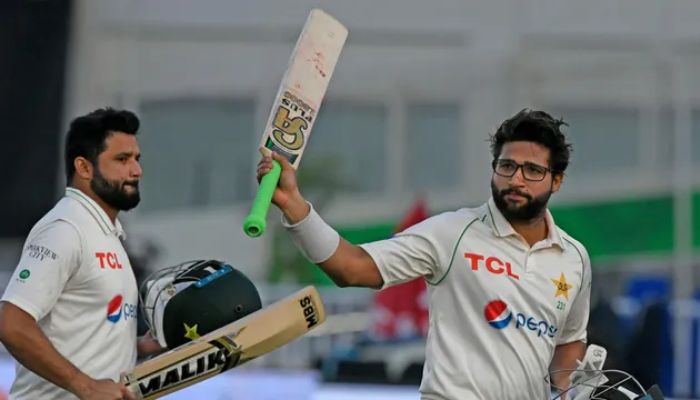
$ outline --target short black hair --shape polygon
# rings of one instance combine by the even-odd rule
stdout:
[[[537,143],[549,149],[551,153],[549,163],[553,174],[563,173],[568,166],[572,147],[570,143],[566,141],[566,137],[560,130],[561,126],[569,126],[561,119],[556,119],[546,112],[527,108],[522,110],[510,118],[505,120],[494,134],[490,136],[490,146],[494,160],[498,159],[505,143],[516,141],[527,141]]]
[[[78,117],[71,121],[65,144],[65,171],[67,180],[69,184],[75,173],[74,161],[76,157],[84,157],[96,165],[98,156],[105,150],[105,140],[114,132],[122,132],[127,134],[136,135],[140,125],[139,119],[133,112],[126,110],[118,110],[107,107],[95,110],[83,116]]]

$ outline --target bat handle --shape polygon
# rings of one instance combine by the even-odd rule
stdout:
[[[259,187],[251,208],[250,212],[244,221],[243,228],[246,234],[251,237],[258,237],[264,233],[266,225],[266,218],[272,199],[275,190],[281,174],[281,167],[278,161],[272,160],[272,169],[262,177]]]

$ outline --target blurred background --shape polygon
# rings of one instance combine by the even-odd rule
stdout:
[[[300,171],[302,187],[326,219],[353,243],[382,239],[436,212],[484,203],[489,198],[490,160],[487,138],[504,119],[525,107],[540,108],[565,119],[575,152],[562,191],[553,197],[552,211],[558,224],[589,248],[594,272],[590,341],[609,348],[608,366],[629,371],[647,386],[657,381],[668,396],[700,399],[700,275],[696,271],[700,244],[700,118],[700,2],[681,0],[488,0],[356,0],[352,1],[262,0],[6,0],[0,3],[0,115],[3,153],[0,161],[9,185],[0,200],[0,286],[12,276],[27,231],[63,194],[62,142],[69,120],[104,105],[134,110],[141,117],[142,199],[140,207],[122,216],[132,263],[140,274],[191,259],[212,258],[228,261],[256,281],[267,304],[306,284],[318,285],[333,316],[315,336],[306,338],[233,371],[179,393],[171,398],[322,399],[418,399],[427,315],[422,280],[380,293],[363,289],[339,289],[303,259],[279,228],[279,213],[271,212],[268,233],[254,240],[242,234],[241,224],[255,191],[256,147],[289,56],[310,8],[321,7],[347,25],[351,33],[332,80]],[[0,386],[6,391],[13,377],[12,360],[5,352],[0,359]]]

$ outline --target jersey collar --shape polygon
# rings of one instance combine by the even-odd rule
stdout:
[[[490,226],[496,236],[501,237],[514,236],[518,235],[511,225],[502,214],[496,205],[494,199],[490,198],[487,203],[487,212],[488,214],[486,219],[490,222]],[[555,224],[552,216],[549,210],[547,208],[545,215],[545,221],[548,227],[548,235],[543,244],[548,245],[546,246],[556,245],[562,249],[564,249],[564,245],[558,228]]]
[[[117,218],[114,225],[106,213],[94,200],[78,189],[71,187],[67,187],[65,195],[69,198],[76,200],[90,213],[105,234],[113,234],[125,240],[126,235],[119,220]]]

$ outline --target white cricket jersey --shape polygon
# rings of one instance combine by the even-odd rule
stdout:
[[[480,207],[444,213],[428,219],[389,239],[362,245],[375,261],[387,287],[422,275],[428,283],[429,326],[421,392],[422,400],[542,400],[549,399],[550,389],[545,380],[556,346],[585,339],[589,312],[591,276],[589,257],[583,246],[557,227],[547,210],[548,238],[530,247],[505,219],[492,200]]]
[[[19,263],[1,299],[17,306],[35,318],[42,330],[57,350],[79,369],[94,379],[108,378],[118,380],[120,373],[133,367],[136,361],[137,309],[138,294],[134,275],[120,239],[124,234],[119,221],[113,224],[101,207],[78,189],[68,188],[65,195],[32,229],[27,237]],[[10,392],[10,398],[19,400],[50,399],[75,399],[72,394],[45,380],[17,362],[15,379]]]

